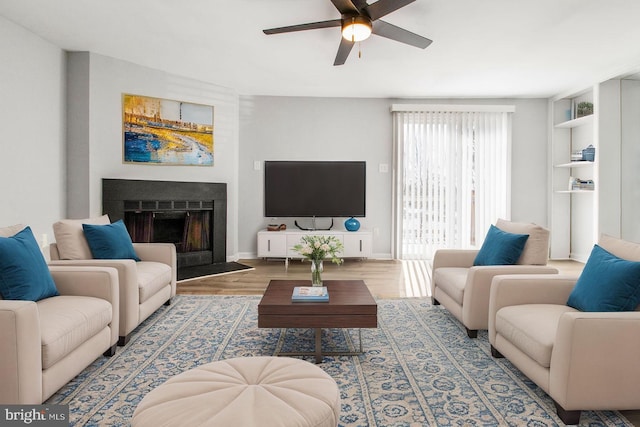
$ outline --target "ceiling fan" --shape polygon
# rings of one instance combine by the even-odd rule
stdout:
[[[423,49],[432,44],[431,40],[381,20],[384,16],[401,8],[416,0],[380,0],[369,5],[365,0],[331,0],[341,15],[341,19],[336,19],[269,29],[262,30],[266,34],[276,34],[315,29],[334,27],[342,27],[342,36],[334,63],[334,65],[344,65],[354,44],[369,37],[371,33],[383,37]]]

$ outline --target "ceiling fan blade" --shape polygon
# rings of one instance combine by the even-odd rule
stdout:
[[[347,40],[341,37],[341,40],[336,57],[333,65],[343,65],[348,57],[352,48],[355,43]]]
[[[370,18],[374,21],[411,3],[416,0],[378,0],[378,1],[363,8],[368,14]]]
[[[317,29],[335,27],[341,27],[341,19],[333,19],[335,20],[322,21],[310,23],[288,26],[269,29],[262,30],[266,34],[275,34]]]
[[[341,14],[359,14],[359,10],[354,5],[351,0],[331,0],[334,5],[338,10]]]
[[[361,11],[365,8],[368,7],[368,4],[366,0],[351,0],[354,5],[357,9]]]
[[[424,49],[432,43],[432,40],[406,30],[383,21],[378,20],[373,22],[373,34],[413,46]]]

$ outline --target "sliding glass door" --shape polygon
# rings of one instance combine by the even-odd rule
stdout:
[[[393,111],[394,129],[394,257],[402,259],[431,259],[436,249],[443,248],[470,248],[481,244],[488,227],[499,218],[509,218],[510,194],[511,106],[418,106],[394,105]]]

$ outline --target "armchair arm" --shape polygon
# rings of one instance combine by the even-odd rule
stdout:
[[[104,299],[117,306],[119,303],[119,292],[117,270],[113,268],[105,267],[89,267],[50,265],[49,269],[59,292],[62,295],[89,296]]]
[[[440,249],[435,252],[433,259],[432,268],[434,272],[437,268],[446,267],[458,267],[465,268],[472,267],[476,256],[479,250],[473,249]]]
[[[116,269],[118,273],[119,303],[119,327],[121,336],[125,336],[138,325],[139,313],[139,296],[138,275],[136,265],[136,261],[128,259],[116,260],[91,259],[89,260],[58,260],[49,262],[50,269],[60,266],[103,267],[111,267]]]
[[[555,274],[551,275],[528,274],[526,275],[504,275],[496,276],[492,281],[490,291],[488,321],[488,336],[491,344],[495,344],[495,320],[497,311],[507,306],[526,304],[557,304],[564,305],[573,289],[578,278],[574,276],[560,275]]]
[[[164,263],[170,266],[174,267],[176,262],[176,249],[174,244],[170,243],[133,243],[134,249],[141,260],[146,261],[152,261]]]
[[[640,407],[640,338],[640,311],[628,312],[571,312],[563,314],[560,318],[551,360],[550,385],[550,394],[565,410],[610,409],[635,409]]]
[[[463,297],[462,314],[463,322],[468,329],[488,329],[488,313],[491,287],[493,278],[499,275],[513,275],[536,274],[546,275],[559,273],[556,268],[536,265],[501,265],[497,266],[475,266],[470,268],[468,273]]]
[[[38,310],[35,302],[27,301],[0,300],[0,349],[0,401],[4,404],[40,404],[42,400],[42,369],[40,324]]]

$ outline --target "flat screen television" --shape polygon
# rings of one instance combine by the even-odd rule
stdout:
[[[366,162],[362,161],[264,161],[264,217],[364,217],[366,205]]]

